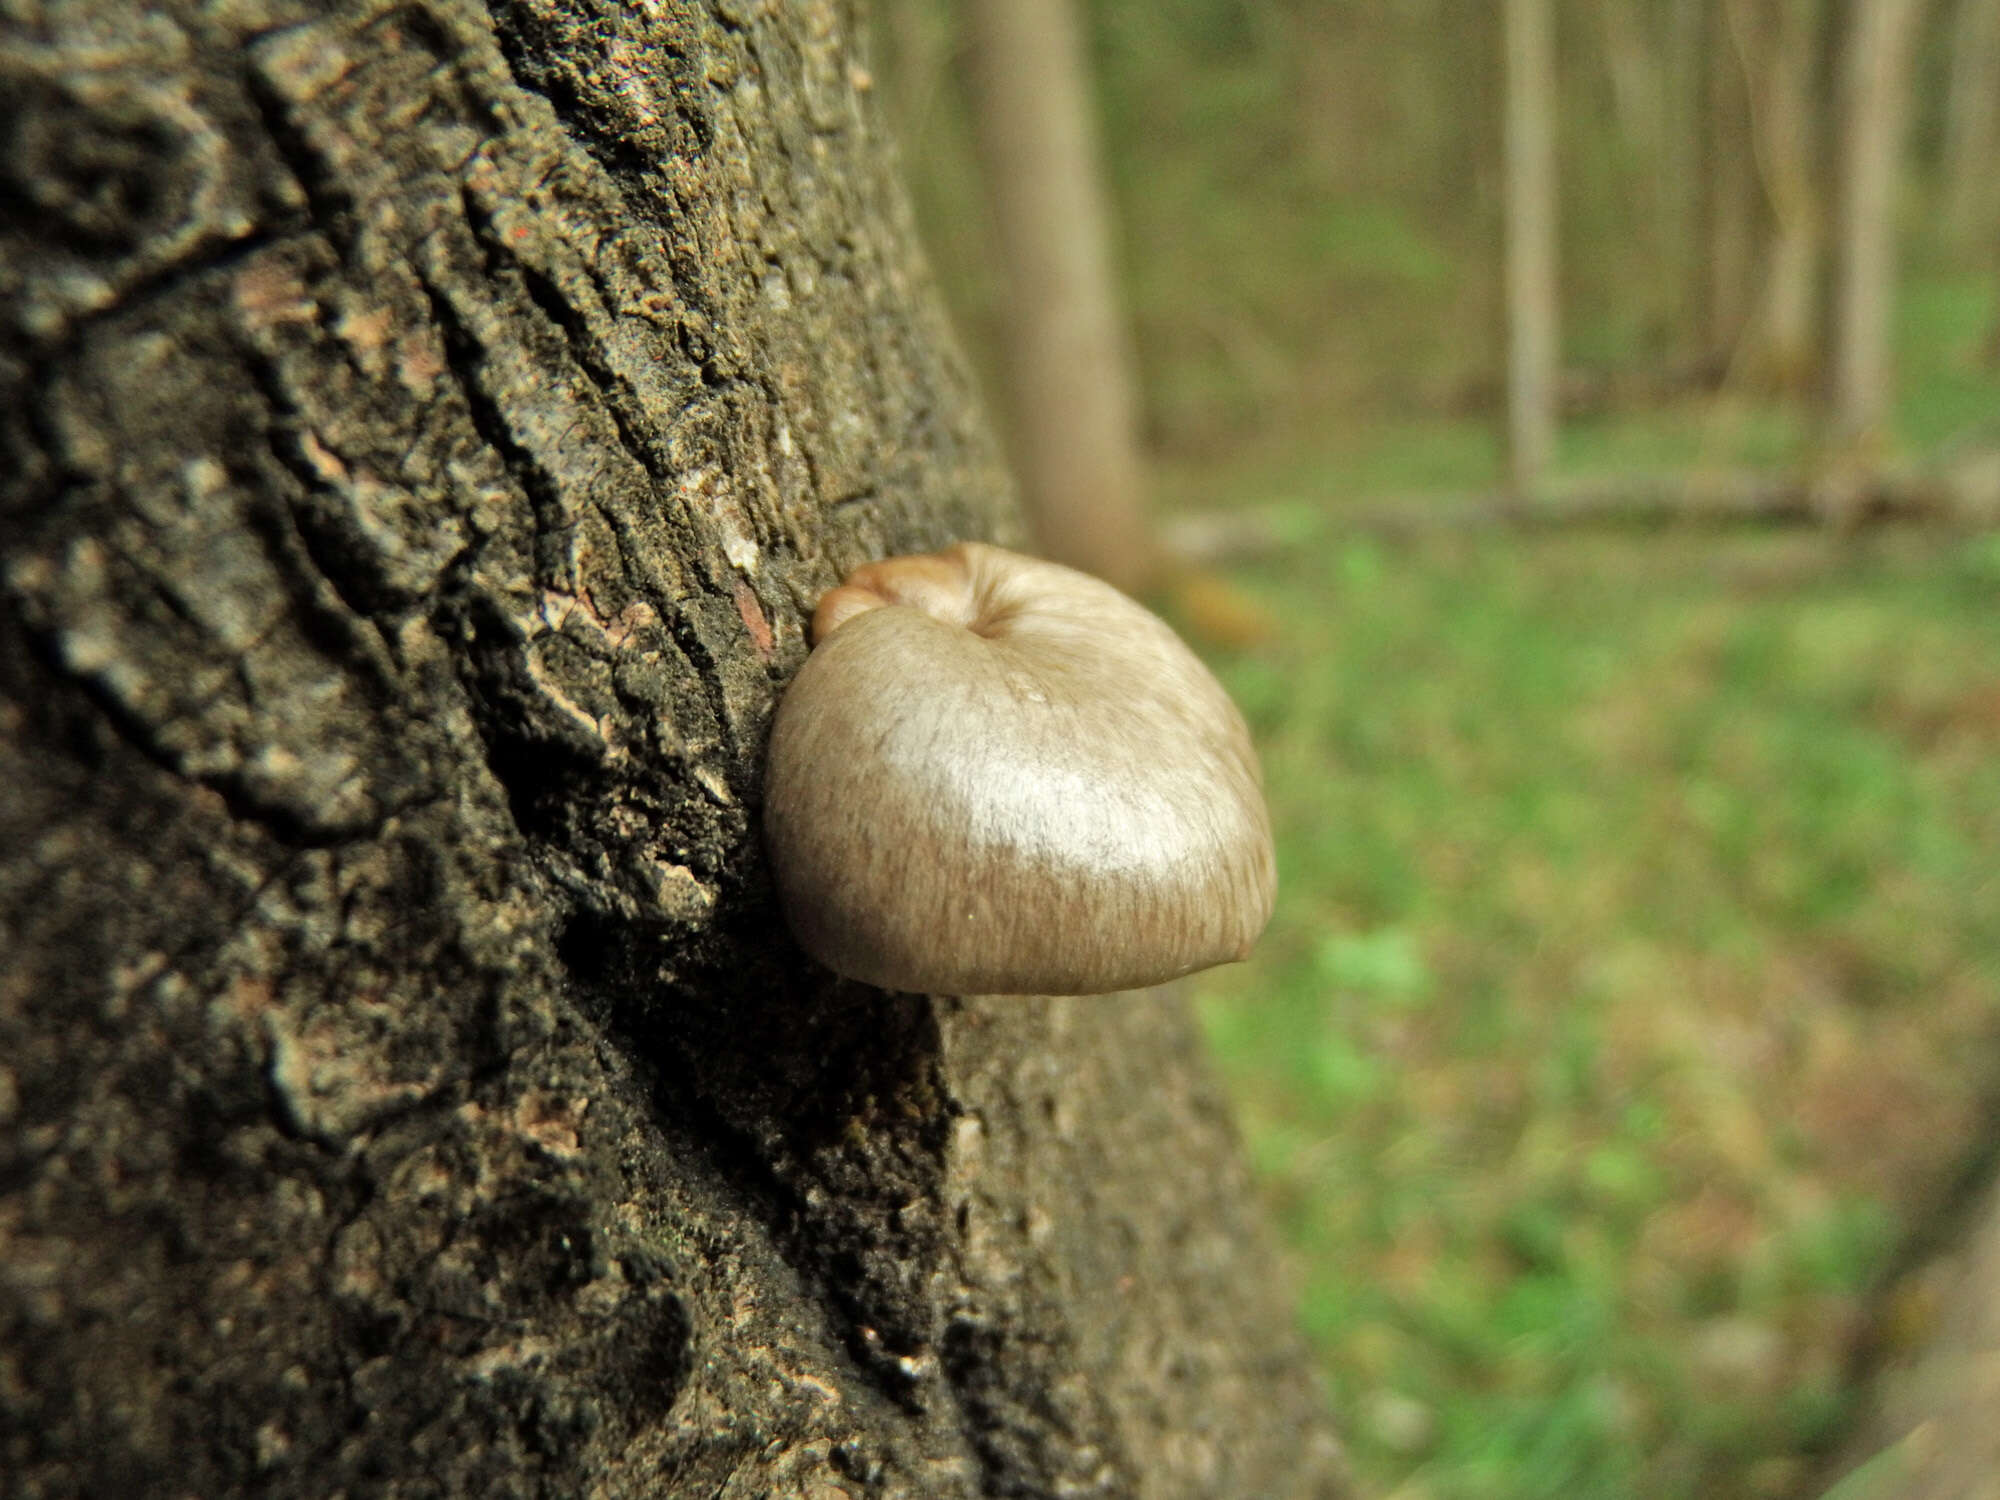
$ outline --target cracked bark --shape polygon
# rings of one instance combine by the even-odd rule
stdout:
[[[816,593],[865,556],[1018,533],[1006,488],[912,245],[846,4],[436,0],[355,6],[19,1],[0,19],[0,319],[0,914],[0,1468],[13,1495],[1343,1495],[1337,1454],[1255,1224],[1229,1129],[1180,998],[1032,1002],[883,995],[813,971],[777,928],[754,829],[762,738]]]

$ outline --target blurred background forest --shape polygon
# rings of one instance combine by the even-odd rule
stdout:
[[[1818,1496],[1859,1456],[1874,1376],[1921,1348],[1949,1311],[1938,1265],[1995,1159],[2000,1047],[2000,32],[2000,0],[1076,0],[876,0],[877,58],[932,260],[1036,490],[1037,391],[1135,437],[1130,458],[1042,466],[1094,475],[1074,511],[1134,491],[1097,570],[1152,594],[1218,668],[1260,738],[1280,845],[1281,905],[1253,962],[1203,977],[1199,992],[1359,1470],[1374,1492],[1412,1497]],[[1108,243],[1110,307],[1095,344],[1022,375],[1023,242],[1009,221],[1038,211],[1012,126],[1061,109],[1061,67],[1019,31],[1073,19],[1100,197],[1055,210]]]

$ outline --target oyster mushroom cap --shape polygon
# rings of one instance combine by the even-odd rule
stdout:
[[[780,702],[772,731],[765,787],[764,829],[784,914],[802,947],[837,973],[888,989],[936,993],[1089,994],[1145,986],[1246,956],[1270,916],[1276,872],[1258,765],[1243,719],[1213,676],[1162,621],[1107,584],[1071,569],[974,542],[944,552],[866,564],[822,599],[814,617],[815,648]]]

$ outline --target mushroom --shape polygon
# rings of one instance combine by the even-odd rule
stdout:
[[[1272,910],[1276,872],[1258,765],[1243,720],[1217,681],[1164,623],[1109,585],[1069,568],[970,542],[938,553],[865,564],[820,600],[812,621],[814,650],[779,704],[771,736],[763,812],[766,840],[785,917],[805,951],[840,974],[890,990],[950,994],[1089,994],[1145,986],[1246,956]]]

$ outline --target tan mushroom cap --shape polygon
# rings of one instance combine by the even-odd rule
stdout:
[[[779,705],[770,743],[763,822],[782,904],[792,930],[808,953],[843,975],[888,989],[934,993],[1089,994],[1145,986],[1245,956],[1270,917],[1276,873],[1258,766],[1243,720],[1216,680],[1164,623],[1105,583],[1070,569],[978,543],[942,552],[864,565],[822,600],[814,618],[816,647]]]

